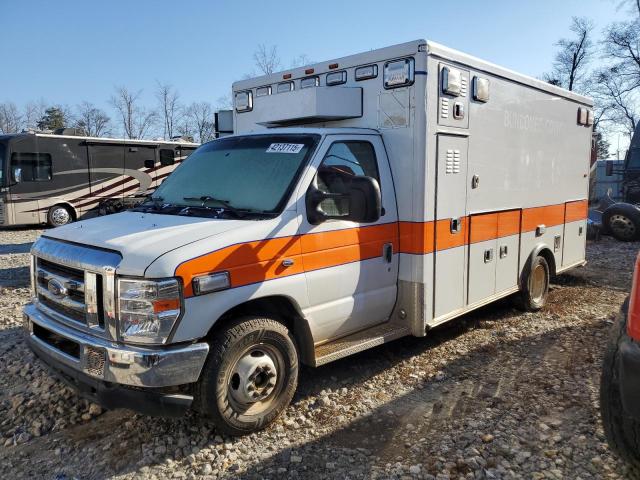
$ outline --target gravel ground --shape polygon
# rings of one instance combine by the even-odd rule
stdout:
[[[303,369],[298,393],[285,415],[267,430],[240,439],[224,438],[195,416],[174,420],[152,418],[123,411],[106,411],[80,398],[49,375],[25,345],[20,329],[22,304],[28,300],[28,248],[41,231],[33,230],[0,231],[0,478],[42,478],[47,479],[100,478],[135,479],[194,478],[370,478],[477,479],[481,478],[572,479],[627,478],[624,468],[606,446],[597,407],[600,364],[611,321],[628,292],[638,243],[622,244],[606,237],[588,246],[589,265],[555,280],[547,309],[527,315],[513,309],[508,299],[486,307],[435,331],[423,339],[403,339],[317,369]]]

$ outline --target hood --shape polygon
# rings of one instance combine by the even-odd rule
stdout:
[[[124,212],[70,224],[47,231],[43,236],[117,251],[122,254],[123,259],[118,269],[118,274],[142,276],[149,265],[156,259],[167,252],[204,239],[216,236],[233,229],[242,229],[255,221],[226,220],[170,215],[164,215],[134,212]]]

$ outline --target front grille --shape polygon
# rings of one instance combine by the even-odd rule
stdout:
[[[37,298],[42,305],[67,319],[85,326],[104,328],[102,306],[102,279],[100,275],[53,262],[42,258],[36,258],[36,266],[35,279]]]
[[[74,358],[79,359],[80,357],[80,345],[75,342],[46,329],[35,323],[33,323],[33,332],[34,336],[54,348]]]

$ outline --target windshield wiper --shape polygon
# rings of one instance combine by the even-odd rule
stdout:
[[[216,203],[220,205],[225,209],[233,213],[237,218],[241,218],[244,216],[244,212],[231,205],[228,201],[216,198],[211,196],[206,195],[199,197],[183,197],[184,200],[191,201],[198,201],[202,202],[201,208],[207,208],[206,205],[208,203]]]

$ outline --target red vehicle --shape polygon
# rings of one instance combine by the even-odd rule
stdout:
[[[628,464],[635,475],[640,475],[640,253],[636,260],[634,276],[630,295],[624,303],[616,320],[605,355],[601,381],[600,400],[601,412],[604,428],[609,444]]]

